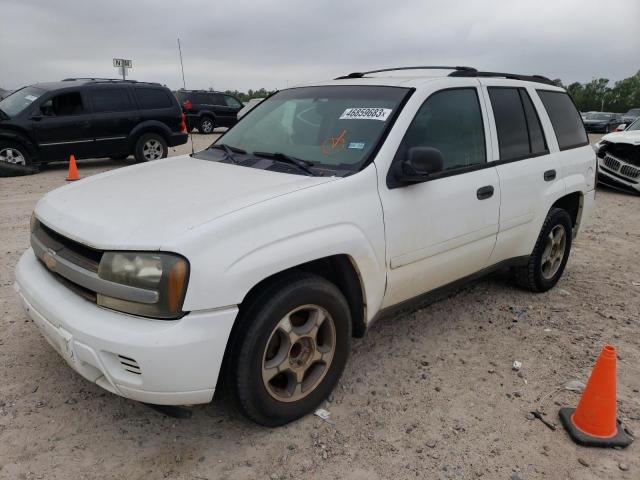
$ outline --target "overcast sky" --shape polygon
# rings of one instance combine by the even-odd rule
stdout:
[[[161,82],[174,89],[182,86],[176,38],[181,38],[187,88],[246,89],[263,87],[271,89],[332,77],[354,71],[392,66],[436,64],[473,66],[480,69],[540,74],[567,82],[603,77],[618,81],[640,70],[640,0],[483,1],[407,0],[272,0],[268,1],[224,0],[0,0],[0,86],[13,89],[26,84],[75,76],[117,77],[112,57],[133,59],[132,79]]]

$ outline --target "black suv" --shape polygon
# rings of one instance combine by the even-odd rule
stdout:
[[[0,168],[8,163],[15,167],[21,166],[34,171],[47,162],[68,159],[72,153],[76,158],[97,158],[102,157],[125,158],[132,153],[138,162],[167,157],[168,147],[186,143],[188,137],[186,131],[185,118],[179,105],[169,89],[156,83],[102,79],[67,79],[59,82],[37,84],[22,88],[0,102]]]
[[[243,108],[243,104],[237,99],[230,95],[218,92],[202,90],[180,90],[174,93],[176,97],[182,105],[183,111],[186,115],[189,130],[197,128],[200,133],[207,134],[212,133],[215,127],[232,127],[237,121],[237,113]]]

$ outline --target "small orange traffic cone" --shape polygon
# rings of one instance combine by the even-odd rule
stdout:
[[[579,402],[577,408],[562,408],[559,413],[561,421],[571,437],[576,443],[587,446],[612,447],[626,447],[634,440],[616,419],[616,348],[610,345],[605,345],[598,358]]]
[[[74,155],[70,155],[68,173],[68,175],[66,179],[68,181],[72,181],[79,180],[80,178],[78,172],[76,163]]]

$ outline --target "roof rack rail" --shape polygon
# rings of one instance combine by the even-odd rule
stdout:
[[[103,81],[118,80],[116,79],[107,78],[87,77],[74,77],[70,78],[66,78],[61,81],[96,81],[98,80]]]
[[[557,86],[551,79],[541,75],[525,75],[510,73],[495,72],[473,71],[458,70],[450,73],[448,77],[479,77],[502,78],[511,79],[534,82]]]
[[[410,66],[406,67],[402,67],[388,68],[369,71],[363,72],[354,72],[347,75],[335,78],[335,80],[361,78],[368,74],[385,72],[409,70],[430,70],[434,69],[443,70],[451,70],[465,72],[475,72],[477,71],[474,67],[460,66]]]

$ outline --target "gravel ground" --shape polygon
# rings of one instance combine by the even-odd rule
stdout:
[[[0,479],[78,479],[82,478],[145,479],[282,479],[295,478],[398,479],[411,478],[566,479],[640,478],[639,442],[624,450],[587,449],[573,444],[561,427],[554,431],[526,415],[537,407],[546,412],[546,419],[557,424],[559,405],[577,405],[579,394],[561,389],[569,379],[586,380],[603,343],[612,342],[618,349],[618,415],[631,429],[640,432],[640,265],[637,254],[640,241],[640,199],[606,189],[599,191],[592,224],[576,240],[567,269],[557,288],[538,296],[512,287],[506,275],[496,274],[422,310],[376,324],[364,339],[355,341],[347,369],[332,397],[322,406],[331,412],[330,424],[312,415],[279,429],[264,429],[244,420],[224,401],[194,408],[191,420],[167,418],[140,404],[108,393],[74,373],[46,342],[21,309],[12,288],[15,263],[28,245],[28,219],[35,203],[45,192],[64,183],[66,164],[58,164],[35,176],[0,179]],[[117,167],[121,162],[79,161],[81,177]],[[205,145],[215,137],[194,136],[197,147]],[[511,369],[514,359],[522,362],[520,373]]]

